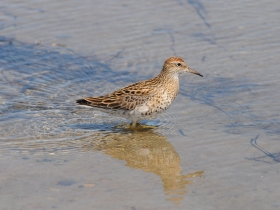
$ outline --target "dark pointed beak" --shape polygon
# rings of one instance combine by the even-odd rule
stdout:
[[[203,77],[203,75],[196,71],[188,67],[187,66],[187,70],[186,71],[200,76]]]

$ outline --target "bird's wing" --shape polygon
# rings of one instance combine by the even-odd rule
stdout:
[[[142,81],[128,86],[106,95],[98,97],[89,97],[75,101],[79,104],[106,109],[119,110],[134,110],[136,106],[143,104],[151,98],[155,93],[155,88],[153,84],[146,84],[150,82],[148,81]]]

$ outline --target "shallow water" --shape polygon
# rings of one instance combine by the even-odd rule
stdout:
[[[280,119],[279,76],[280,40],[279,33],[280,3],[275,1],[257,2],[251,0],[230,2],[189,0],[162,3],[158,2],[102,1],[93,3],[87,0],[50,2],[46,1],[1,1],[0,43],[0,172],[0,201],[2,209],[220,209],[280,209],[280,179]],[[147,126],[139,130],[130,130],[125,119],[113,117],[75,105],[75,100],[80,97],[102,95],[134,82],[158,75],[165,59],[174,55],[182,57],[193,68],[203,74],[203,78],[188,74],[182,75],[180,79],[180,91],[177,98],[167,112],[153,120],[142,122]]]

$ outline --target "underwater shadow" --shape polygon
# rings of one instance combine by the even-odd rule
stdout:
[[[265,158],[269,157],[273,162],[280,163],[280,152],[276,153],[271,153],[267,151],[267,150],[262,147],[258,145],[257,140],[259,137],[259,135],[256,136],[256,137],[250,140],[250,144],[254,147],[266,155],[264,156],[262,156],[254,158],[247,158],[245,159],[251,160],[263,162],[268,163],[272,163],[263,159],[265,159]]]
[[[1,96],[0,113],[2,116],[0,123],[1,139],[5,140],[39,139],[49,138],[49,136],[61,136],[65,137],[65,131],[64,127],[68,124],[72,124],[77,118],[83,119],[82,123],[87,123],[87,120],[91,120],[91,116],[92,112],[83,110],[76,105],[75,100],[89,94],[102,94],[104,90],[104,86],[110,86],[125,81],[130,84],[135,81],[138,74],[129,72],[124,70],[113,70],[110,66],[115,58],[117,58],[121,52],[108,58],[99,59],[97,55],[84,56],[74,52],[73,50],[59,46],[46,46],[21,42],[11,38],[0,36],[0,61],[1,65],[0,74],[0,82]],[[11,131],[14,124],[18,125],[18,131],[22,131],[23,134],[19,136],[15,132]]]

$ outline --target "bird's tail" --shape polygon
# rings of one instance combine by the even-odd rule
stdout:
[[[83,105],[95,107],[107,107],[105,106],[107,105],[102,102],[103,98],[104,97],[87,97],[83,99],[80,99],[76,100],[76,103],[80,105]]]
[[[90,106],[91,104],[91,103],[84,99],[79,99],[75,101],[77,102],[75,103],[82,105],[86,105]]]

